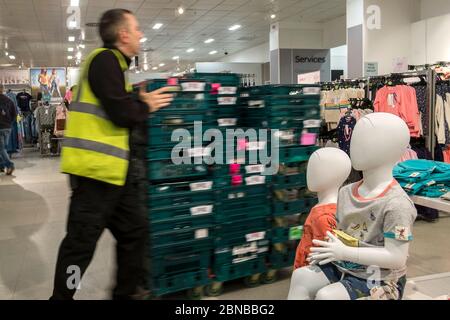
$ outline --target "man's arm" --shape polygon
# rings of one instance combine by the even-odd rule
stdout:
[[[110,51],[104,51],[95,57],[90,66],[88,77],[93,93],[98,97],[107,114],[113,123],[118,126],[130,128],[139,123],[143,122],[147,119],[149,110],[148,106],[143,102],[134,100],[131,94],[125,90],[125,78],[115,54]]]

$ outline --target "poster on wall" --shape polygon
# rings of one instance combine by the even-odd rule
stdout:
[[[394,58],[393,61],[393,68],[392,68],[394,73],[398,73],[407,72],[408,70],[408,59],[405,57],[400,57],[398,58]]]
[[[5,85],[15,85],[26,84],[28,85],[30,81],[29,74],[28,70],[0,70],[0,84]]]
[[[298,80],[297,84],[313,84],[317,83],[321,81],[321,70],[313,72],[301,74],[298,75]]]
[[[30,68],[30,76],[32,91],[32,95],[36,100],[38,93],[42,93],[43,99],[46,101],[62,101],[65,95],[66,91],[66,68]]]

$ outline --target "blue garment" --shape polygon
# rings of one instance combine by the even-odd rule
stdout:
[[[350,147],[352,134],[357,121],[356,120],[353,116],[345,116],[343,117],[342,117],[338,125],[337,130],[339,148],[345,152],[349,155],[350,153]]]
[[[372,283],[366,279],[359,278],[348,274],[343,275],[343,273],[336,267],[331,263],[319,267],[324,274],[331,283],[341,283],[345,288],[350,296],[351,300],[355,300],[371,296],[370,290],[372,290],[367,286]],[[404,290],[406,283],[406,277],[402,277],[397,283],[397,287],[399,300],[401,300],[403,296]],[[379,286],[383,286],[388,285],[382,281]]]
[[[6,145],[10,135],[11,129],[0,129],[0,168],[14,168],[14,165],[11,161],[8,154],[6,149]]]

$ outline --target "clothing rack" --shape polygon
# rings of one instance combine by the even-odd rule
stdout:
[[[434,152],[436,147],[435,132],[435,101],[436,75],[435,71],[431,69],[426,69],[428,70],[411,71],[399,73],[393,73],[379,76],[369,77],[369,84],[377,81],[382,80],[386,83],[388,80],[392,80],[412,78],[426,78],[427,103],[428,123],[428,131],[426,134],[426,147],[431,153],[434,159]]]

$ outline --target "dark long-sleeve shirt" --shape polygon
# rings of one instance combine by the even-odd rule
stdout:
[[[11,129],[12,125],[15,120],[17,116],[17,112],[16,108],[14,104],[6,95],[0,94],[0,129]]]
[[[148,116],[149,108],[145,103],[134,99],[132,94],[128,93],[125,89],[125,76],[121,68],[118,60],[112,51],[103,51],[95,57],[91,63],[88,75],[89,82],[92,90],[95,95],[100,101],[111,121],[117,126],[131,129],[130,132],[130,141],[131,157],[140,158],[145,158],[146,132],[145,126]],[[123,55],[128,65],[131,63],[131,59]]]

